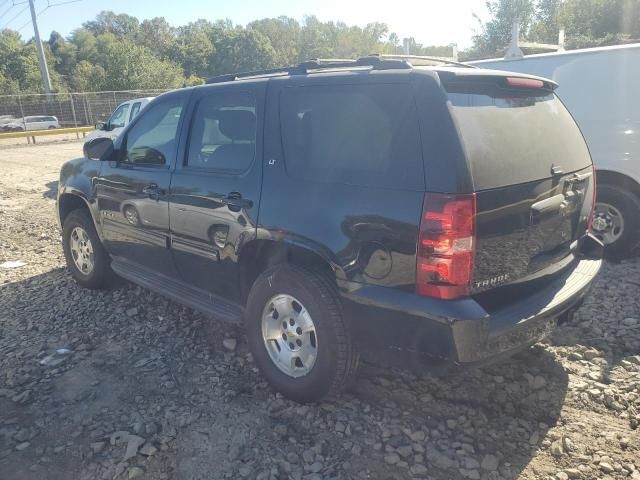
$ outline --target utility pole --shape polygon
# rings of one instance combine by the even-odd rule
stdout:
[[[51,81],[50,80],[47,63],[38,28],[34,3],[34,0],[28,0],[31,14],[37,51],[39,60],[39,64],[44,87],[45,93],[48,94],[52,93]]]

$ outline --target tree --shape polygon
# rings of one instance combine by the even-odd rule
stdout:
[[[106,84],[106,74],[104,68],[99,65],[94,65],[84,60],[75,65],[72,72],[71,79],[71,85],[73,90],[79,92],[84,92],[99,91],[108,88]]]
[[[211,74],[221,74],[271,68],[276,65],[276,53],[267,37],[255,30],[238,29],[225,36],[216,46],[216,54],[213,60]]]
[[[86,22],[82,25],[84,29],[92,33],[97,36],[106,33],[110,33],[120,37],[128,37],[134,39],[140,28],[139,20],[135,17],[125,14],[116,14],[110,11],[102,11],[97,15],[95,20]]]
[[[136,35],[136,42],[147,48],[156,55],[162,59],[171,59],[177,48],[177,37],[175,29],[168,23],[164,17],[156,17],[149,20],[144,20],[140,25]]]
[[[488,11],[491,16],[491,20],[481,25],[481,32],[473,37],[473,53],[478,56],[491,55],[506,48],[511,39],[512,26],[515,21],[519,24],[521,33],[526,36],[530,25],[534,17],[535,7],[534,0],[488,0],[486,3]]]
[[[95,35],[89,31],[84,29],[78,29],[71,34],[70,41],[76,48],[76,62],[85,61],[92,63],[96,61],[98,53]]]
[[[537,42],[556,44],[558,40],[559,29],[565,28],[566,48],[577,48],[620,43],[640,38],[640,2],[636,0],[491,0],[486,3],[492,18],[481,26],[481,31],[473,37],[474,44],[471,50],[465,52],[465,57],[474,58],[503,54],[511,38],[511,25],[514,20],[519,21],[521,37]]]
[[[298,60],[299,54],[301,30],[300,24],[294,19],[289,17],[281,16],[282,17],[264,19],[255,21],[248,24],[247,28],[259,32],[268,39],[275,52],[275,63],[279,65],[292,65]]]
[[[7,92],[26,91],[37,93],[43,92],[43,86],[35,44],[31,41],[24,43],[17,31],[3,30],[0,34],[0,73]],[[54,58],[49,48],[45,48],[52,84],[55,90],[65,90],[59,74],[55,70]]]
[[[111,90],[174,88],[182,86],[184,78],[182,69],[176,64],[170,61],[160,59],[154,55],[146,48],[124,39],[116,40],[114,36],[107,33],[97,37],[98,59],[97,64],[103,68],[105,73],[104,88]]]
[[[177,41],[177,48],[172,59],[183,66],[186,75],[189,76],[195,75],[201,77],[208,75],[210,57],[215,53],[215,49],[211,39],[214,28],[211,22],[201,19],[178,28]]]
[[[334,21],[323,22],[314,16],[305,17],[301,23],[290,17],[267,18],[251,22],[246,27],[235,25],[228,19],[213,21],[201,19],[175,28],[162,16],[141,21],[130,15],[103,11],[93,20],[86,22],[66,38],[54,31],[44,45],[53,87],[57,91],[69,91],[162,88],[199,84],[211,75],[291,65],[314,58],[355,58],[373,53],[406,53],[433,56],[451,56],[451,46],[424,46],[413,37],[401,39],[394,33],[389,33],[386,23],[374,22],[362,27]],[[490,20],[480,24],[471,49],[460,54],[464,59],[503,55],[510,41],[512,22],[519,22],[521,38],[544,43],[556,43],[559,29],[566,28],[566,46],[570,48],[620,43],[640,38],[640,0],[487,0]],[[0,32],[0,87],[3,92],[42,92],[42,85],[34,41],[23,41],[17,32],[5,30]]]
[[[55,66],[55,71],[65,76],[71,75],[73,69],[77,62],[77,48],[75,44],[68,42],[58,32],[54,31],[51,34],[48,42]]]

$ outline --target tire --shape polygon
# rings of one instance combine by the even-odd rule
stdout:
[[[596,214],[594,217],[592,232],[599,238],[604,241],[606,237],[603,230],[598,229],[598,217],[607,218],[605,205],[610,205],[616,210],[623,223],[623,227],[618,237],[608,243],[605,240],[605,256],[612,259],[619,259],[624,258],[630,255],[634,249],[640,245],[640,199],[633,193],[619,186],[608,184],[598,185],[596,204]],[[611,222],[611,215],[607,219]]]
[[[140,215],[137,209],[132,205],[126,205],[123,209],[123,215],[128,223],[135,226],[141,226]]]
[[[269,269],[258,277],[251,289],[247,306],[246,327],[249,346],[258,367],[270,385],[276,390],[288,398],[301,403],[315,402],[333,398],[350,386],[357,374],[359,358],[351,340],[348,328],[343,316],[341,303],[336,289],[325,276],[290,264],[282,264]],[[286,312],[288,298],[293,298],[293,309],[296,303],[304,308],[312,320],[314,334],[303,334],[299,337],[303,342],[300,346],[308,349],[315,338],[315,358],[308,372],[297,375],[311,364],[304,365],[296,360],[294,376],[283,371],[271,357],[276,341],[265,341],[263,337],[263,316],[270,311],[270,318],[286,321],[286,313],[279,317],[270,308],[275,300],[280,302],[276,308]],[[277,341],[284,349],[286,342],[295,341],[295,335],[283,342]],[[276,321],[279,329],[282,322]]]
[[[64,222],[62,235],[64,255],[70,272],[75,281],[83,287],[91,289],[99,289],[107,287],[114,275],[110,267],[110,262],[109,257],[98,237],[93,221],[88,211],[84,209],[78,209],[71,212],[66,218]],[[82,231],[86,232],[92,253],[91,257],[93,265],[91,269],[81,270],[76,263],[73,245],[74,241],[74,230],[76,234]],[[82,239],[82,234],[77,238]]]

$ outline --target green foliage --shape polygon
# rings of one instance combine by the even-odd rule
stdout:
[[[257,30],[245,29],[235,29],[225,36],[218,44],[216,50],[216,54],[212,59],[211,65],[215,74],[221,74],[271,68],[276,66],[276,53],[268,38]]]
[[[635,39],[640,39],[640,2],[635,0],[487,0],[487,6],[492,19],[481,25],[480,31],[473,39],[473,47],[464,54],[468,58],[475,58],[499,55],[503,54],[511,39],[511,25],[516,20],[520,26],[520,37],[534,42],[556,44],[558,40],[559,29],[565,28],[566,48],[580,48],[623,43]]]
[[[104,11],[65,38],[55,31],[51,33],[45,47],[52,83],[55,91],[85,91],[179,87],[202,84],[207,77],[221,74],[290,65],[313,58],[354,58],[373,53],[384,53],[441,56],[452,56],[451,46],[425,46],[410,38],[401,39],[383,23],[375,22],[362,27],[348,25],[342,22],[324,22],[313,16],[308,16],[301,22],[286,16],[256,20],[245,27],[233,24],[230,20],[211,21],[202,19],[174,28],[163,16],[140,21],[133,16]],[[467,58],[476,58],[503,54],[510,40],[512,21],[518,21],[523,39],[546,43],[556,43],[560,27],[566,28],[566,44],[568,48],[613,44],[640,38],[640,0],[486,0],[491,19],[481,24],[472,48],[461,55]],[[6,30],[0,32],[0,93],[42,92],[38,60],[33,40],[23,41],[17,32]]]

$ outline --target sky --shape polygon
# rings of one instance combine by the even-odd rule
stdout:
[[[343,21],[348,24],[362,26],[375,21],[386,23],[401,38],[413,36],[417,42],[427,45],[447,45],[456,42],[461,50],[470,45],[472,36],[479,26],[472,13],[485,20],[487,15],[485,0],[406,0],[402,2],[366,0],[150,0],[35,0],[35,5],[41,37],[46,40],[53,29],[66,36],[84,22],[92,19],[102,10],[111,10],[117,13],[126,13],[141,19],[164,16],[171,25],[178,26],[202,18],[213,20],[228,18],[237,24],[245,25],[255,19],[285,15],[301,21],[305,15],[315,15],[322,21]],[[0,0],[0,30],[6,27],[20,30],[21,35],[26,39],[33,35],[29,12],[25,0]]]

